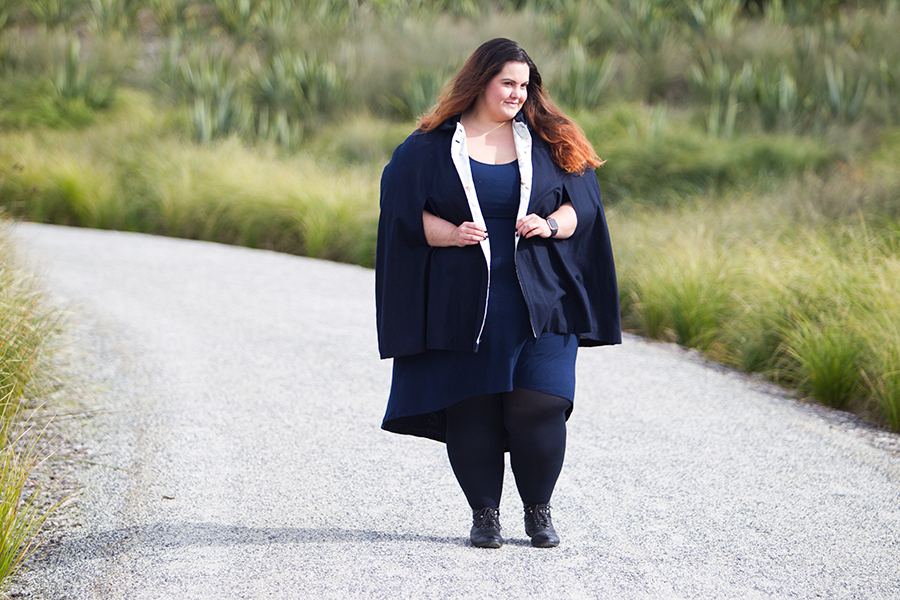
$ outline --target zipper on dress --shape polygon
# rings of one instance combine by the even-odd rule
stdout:
[[[527,296],[519,273],[517,261],[517,252],[514,251],[514,264],[517,277],[526,305],[529,317],[529,322],[535,341],[538,337],[532,316],[531,305]]]
[[[488,308],[490,296],[490,278],[491,280],[490,268],[488,268],[487,278],[488,277],[485,301],[485,307],[482,321],[475,345],[475,352],[479,349],[483,332],[485,327]]]

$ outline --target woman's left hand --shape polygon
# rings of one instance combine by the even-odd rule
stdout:
[[[518,235],[527,238],[538,236],[548,238],[551,234],[551,230],[547,220],[533,213],[524,217],[517,222],[516,227]]]
[[[554,212],[547,217],[555,220],[558,228],[557,234],[552,238],[560,240],[568,238],[573,235],[577,227],[577,215],[571,202],[565,202]],[[538,236],[545,238],[551,237],[551,231],[550,226],[546,219],[532,212],[519,220],[516,225],[517,235],[527,238]]]

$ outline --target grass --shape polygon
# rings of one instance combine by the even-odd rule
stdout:
[[[859,393],[862,380],[862,359],[863,348],[855,332],[849,333],[843,329],[843,323],[832,321],[821,323],[799,316],[786,333],[784,347],[791,360],[797,364],[791,367],[795,373],[799,390],[829,406],[840,409],[845,408]]]
[[[44,353],[47,341],[56,326],[56,317],[44,304],[33,278],[19,269],[13,260],[11,246],[0,229],[0,593],[4,590],[39,542],[40,530],[53,508],[44,504],[44,491],[35,472],[47,454],[40,446],[41,436],[30,416],[29,400],[37,391],[46,368]]]
[[[177,135],[160,137],[158,122],[178,117],[153,111],[143,94],[123,92],[121,112],[112,114],[105,126],[84,130],[50,130],[7,133],[0,155],[4,202],[13,213],[31,220],[97,228],[128,230],[246,245],[371,266],[374,255],[374,225],[377,219],[377,180],[370,165],[336,165],[309,155],[283,156],[274,147],[249,149],[236,138],[227,138],[214,145],[197,145]],[[333,137],[338,152],[349,144]]]
[[[712,206],[704,201],[677,209],[616,209],[609,215],[620,278],[624,322],[628,328],[649,337],[671,341],[700,350],[712,358],[794,388],[803,395],[833,406],[866,415],[896,428],[899,392],[895,358],[900,342],[900,298],[896,293],[900,264],[897,229],[890,227],[877,228],[858,216],[839,224],[809,225],[817,220],[813,215],[797,216],[798,207],[785,203],[779,189],[748,202],[743,194]]]
[[[35,487],[32,476],[38,466],[40,453],[34,442],[23,442],[23,434],[19,432],[21,425],[5,418],[0,425],[0,593],[4,590],[22,566],[26,558],[38,547],[40,531],[50,513],[41,502],[41,486]]]
[[[105,123],[81,129],[11,131],[4,135],[5,147],[0,150],[0,170],[5,176],[3,201],[13,213],[37,221],[101,228],[122,229],[256,246],[368,265],[373,264],[378,174],[394,147],[414,128],[413,123],[394,123],[366,115],[351,116],[322,126],[301,152],[289,156],[264,143],[249,148],[239,137],[224,138],[213,145],[196,145],[177,130],[186,113],[158,107],[146,93],[122,90],[116,105],[106,115]],[[640,197],[658,204],[674,203],[685,194],[734,185],[750,173],[796,173],[820,169],[834,160],[835,151],[823,150],[810,141],[763,135],[750,139],[718,140],[711,147],[706,136],[691,130],[685,116],[660,117],[639,105],[619,104],[583,117],[584,128],[611,161],[602,173],[604,197],[609,201]]]
[[[601,188],[607,203],[626,199],[659,204],[682,203],[684,198],[714,190],[730,188],[761,177],[794,175],[807,171],[818,172],[833,164],[841,155],[837,149],[825,146],[815,140],[775,134],[748,134],[729,139],[712,138],[692,124],[692,115],[685,112],[668,111],[663,107],[651,108],[635,103],[619,103],[588,113],[575,113],[575,118],[609,164],[601,168]]]

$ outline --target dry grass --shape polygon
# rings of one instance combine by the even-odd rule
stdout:
[[[15,264],[11,247],[0,228],[0,592],[4,589],[37,545],[40,530],[53,508],[47,506],[36,470],[47,455],[41,446],[42,437],[30,415],[28,401],[40,388],[41,380],[46,368],[45,348],[48,338],[52,336],[57,324],[55,313],[48,309],[40,295],[35,279]]]
[[[701,202],[678,209],[613,210],[610,221],[617,254],[625,324],[641,334],[697,348],[715,359],[750,372],[758,372],[826,404],[863,413],[897,429],[898,399],[896,356],[900,341],[900,297],[897,293],[900,270],[896,229],[875,227],[857,214],[844,221],[813,224],[818,218],[797,216],[802,207],[786,206],[781,193],[751,198],[741,195],[716,203]]]

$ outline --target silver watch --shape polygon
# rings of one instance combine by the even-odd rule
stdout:
[[[550,236],[548,237],[553,237],[557,235],[558,231],[558,225],[554,218],[547,218],[547,222],[550,228]]]

